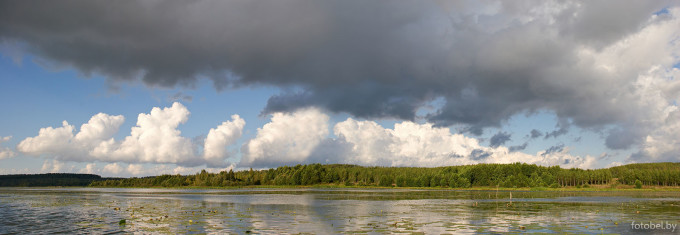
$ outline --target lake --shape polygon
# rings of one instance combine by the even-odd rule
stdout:
[[[108,188],[0,188],[0,234],[53,233],[307,233],[322,234],[349,233],[422,233],[430,234],[554,232],[563,233],[624,234],[629,233],[680,234],[680,192],[570,192],[476,191],[390,189],[204,189],[130,189]],[[124,218],[125,224],[119,224]]]

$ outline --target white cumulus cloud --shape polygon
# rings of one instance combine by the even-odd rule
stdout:
[[[63,162],[56,160],[52,159],[54,160],[45,160],[43,163],[41,170],[44,173],[57,173],[64,172],[64,170],[66,170],[65,164]]]
[[[243,129],[245,125],[245,121],[238,115],[232,115],[232,121],[223,122],[221,125],[216,128],[212,128],[205,139],[204,148],[204,154],[203,158],[211,165],[221,166],[225,164],[224,159],[229,156],[226,147],[231,145],[237,141],[241,136]]]
[[[117,175],[123,171],[123,167],[122,167],[117,163],[112,163],[104,166],[103,171],[103,172],[115,175]]]
[[[206,139],[203,153],[199,152],[200,148],[193,143],[190,138],[183,137],[177,127],[188,120],[190,113],[186,107],[180,103],[176,102],[170,107],[162,108],[154,107],[149,114],[144,113],[138,114],[137,125],[131,128],[130,135],[121,140],[115,140],[112,136],[116,134],[125,119],[120,115],[115,116],[101,113],[95,115],[77,131],[74,126],[63,120],[62,127],[55,128],[51,127],[41,128],[37,136],[24,139],[17,146],[18,151],[25,154],[35,156],[43,156],[61,161],[94,162],[92,161],[134,163],[168,163],[194,166],[204,164],[212,166],[227,166],[225,159],[229,157],[226,150],[227,146],[233,144],[241,135],[245,121],[237,115],[232,116],[232,121],[225,122],[216,128],[210,130]],[[116,165],[107,165],[104,170],[112,173]],[[139,172],[139,167],[134,165],[129,168],[129,172]]]
[[[242,149],[243,157],[242,155],[241,165],[248,166],[270,166],[284,164],[294,164],[304,162],[324,138],[329,134],[328,127],[329,116],[323,113],[319,109],[313,108],[307,108],[291,113],[276,113],[272,114],[271,121],[257,130],[257,136],[244,145]]]
[[[124,117],[120,115],[116,116],[112,116],[104,113],[95,114],[86,124],[81,125],[81,131],[74,135],[75,126],[71,125],[66,121],[62,121],[62,127],[55,128],[51,127],[41,128],[38,135],[34,137],[29,137],[21,141],[17,146],[17,150],[25,154],[37,156],[40,155],[49,155],[56,159],[63,160],[81,161],[89,159],[88,151],[107,139],[111,138],[118,130],[120,126],[124,121]]]
[[[86,165],[86,167],[81,169],[80,172],[80,173],[93,174],[98,174],[100,170],[101,169],[98,169],[95,163],[90,163]]]
[[[107,159],[115,161],[132,162],[173,163],[180,163],[192,161],[195,155],[192,144],[190,139],[181,136],[181,132],[176,128],[187,121],[190,113],[186,107],[179,103],[175,102],[171,107],[161,108],[156,107],[148,114],[139,114],[136,126],[132,127],[130,136],[125,137],[124,141],[116,141],[112,139],[101,143],[92,151],[92,155],[101,159]]]
[[[128,167],[126,168],[127,172],[133,175],[140,175],[144,173],[145,171],[144,167],[142,165],[138,164],[128,164]]]
[[[450,129],[445,127],[435,127],[430,123],[420,124],[408,121],[396,123],[393,128],[385,128],[373,121],[361,121],[350,118],[335,125],[333,129],[336,138],[328,138],[328,116],[315,109],[307,109],[288,114],[278,112],[272,116],[271,122],[259,129],[256,137],[242,147],[243,157],[239,167],[270,167],[306,163],[343,163],[370,166],[416,166],[429,167],[484,163],[506,163],[523,162],[548,166],[557,165],[568,167],[592,168],[595,164],[595,158],[590,156],[581,157],[570,155],[568,147],[558,146],[532,154],[510,151],[505,145],[493,148],[480,145],[479,140],[460,134],[452,134]]]
[[[583,158],[569,155],[568,148],[561,148],[557,151],[547,152],[543,151],[533,155],[517,152],[510,152],[507,147],[490,148],[480,145],[478,139],[467,137],[461,134],[452,134],[449,128],[442,128],[434,127],[429,123],[419,124],[408,121],[396,123],[393,129],[385,128],[372,121],[358,121],[350,118],[335,125],[334,132],[339,137],[337,141],[349,144],[351,151],[337,157],[337,162],[366,165],[397,166],[422,166],[433,167],[437,166],[485,163],[502,163],[523,162],[544,165],[560,165],[564,167],[580,167],[589,168],[593,166],[594,158],[590,157]]]
[[[0,160],[10,158],[15,156],[16,155],[14,151],[7,147],[5,147],[0,149]],[[13,136],[8,136],[2,137],[0,135],[0,144],[9,141],[12,137]]]

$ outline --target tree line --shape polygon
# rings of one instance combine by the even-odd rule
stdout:
[[[191,186],[214,187],[264,185],[317,185],[322,184],[352,186],[415,187],[436,187],[467,188],[475,186],[511,187],[587,187],[591,185],[621,184],[632,185],[638,181],[645,186],[677,186],[680,182],[680,163],[654,163],[632,164],[602,169],[587,170],[574,168],[566,169],[556,166],[547,167],[522,163],[511,164],[483,164],[427,168],[423,167],[369,167],[341,164],[315,164],[287,166],[261,170],[225,171],[218,173],[209,173],[204,170],[194,175],[166,175],[137,178],[113,179],[94,181],[89,185],[100,187],[182,187]]]
[[[22,187],[45,186],[87,186],[96,181],[106,180],[99,175],[89,174],[56,173],[49,173],[47,174],[26,174],[4,175],[0,175],[0,187]]]

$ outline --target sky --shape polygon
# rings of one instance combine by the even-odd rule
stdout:
[[[314,2],[293,0],[268,2],[241,0],[153,1],[57,1],[45,2],[9,0],[0,2],[0,167],[0,174],[64,172],[123,177],[168,174],[192,174],[204,169],[213,172],[231,169],[260,169],[308,163],[338,163],[371,166],[409,166],[428,167],[485,163],[523,163],[593,169],[631,163],[680,161],[680,4],[676,1],[390,1],[331,0]]]

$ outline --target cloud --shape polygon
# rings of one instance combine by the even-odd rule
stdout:
[[[5,159],[11,158],[15,156],[16,154],[14,151],[7,147],[0,149],[0,160]],[[13,137],[11,136],[6,136],[4,137],[0,136],[0,144],[8,141]]]
[[[619,166],[624,165],[622,162],[617,162],[616,161],[609,163],[606,167],[606,168]]]
[[[257,136],[243,145],[242,150],[243,155],[239,166],[274,166],[284,164],[295,164],[303,162],[309,157],[314,150],[328,134],[328,123],[329,117],[318,109],[314,108],[309,108],[296,111],[292,113],[274,113],[271,117],[271,121],[257,130]]]
[[[5,159],[11,158],[15,156],[16,154],[15,152],[10,149],[6,147],[7,148],[3,148],[5,149],[0,150],[0,160]]]
[[[631,133],[631,129],[616,128],[610,130],[607,137],[605,141],[606,146],[611,149],[626,149],[630,147],[638,141],[639,141],[639,134]]]
[[[71,125],[66,121],[62,121],[62,127],[52,128],[54,127],[41,128],[38,135],[34,137],[29,137],[21,141],[16,147],[18,151],[25,154],[37,156],[42,155],[50,155],[59,160],[80,160],[87,159],[89,155],[88,151],[96,147],[101,143],[110,139],[118,130],[120,126],[124,121],[124,116],[113,116],[103,113],[99,113],[91,117],[89,121],[81,126],[80,131],[74,136],[75,126]]]
[[[258,129],[257,136],[242,146],[241,150],[243,157],[237,167],[270,167],[308,163],[332,163],[355,164],[367,166],[414,166],[427,167],[484,163],[504,163],[523,162],[548,166],[559,165],[566,167],[577,167],[590,168],[594,167],[595,159],[590,156],[581,157],[570,155],[567,146],[539,152],[534,155],[518,152],[525,148],[527,144],[508,148],[501,145],[494,147],[484,147],[479,144],[479,140],[462,134],[452,134],[450,128],[438,127],[431,123],[420,124],[408,121],[395,123],[394,128],[385,128],[373,121],[362,121],[349,118],[334,125],[333,130],[335,137],[328,137],[328,116],[317,109],[303,109],[292,113],[273,113],[270,122]]]
[[[611,158],[613,156],[609,154],[610,153],[604,152],[603,153],[602,152],[598,158],[600,160],[607,160]]]
[[[423,119],[437,127],[462,124],[469,133],[482,134],[485,128],[500,126],[513,115],[544,110],[555,113],[561,122],[586,129],[607,132],[606,143],[610,149],[639,148],[631,159],[678,160],[670,153],[680,151],[675,141],[673,113],[680,95],[680,80],[675,66],[680,62],[679,30],[680,12],[677,1],[532,1],[473,3],[390,1],[328,1],[314,2],[290,0],[265,3],[245,0],[227,1],[204,0],[188,2],[129,1],[113,5],[103,1],[36,3],[32,1],[0,2],[0,40],[12,50],[30,54],[44,66],[60,68],[74,68],[86,75],[103,74],[111,84],[138,80],[152,87],[194,87],[199,79],[209,79],[217,89],[258,85],[282,87],[283,93],[270,97],[263,113],[289,112],[312,106],[336,113],[350,113],[355,119],[390,118],[411,121]],[[131,159],[132,154],[141,154],[146,162],[181,162],[180,155],[198,156],[183,152],[160,156],[160,152],[146,151],[130,142],[130,153],[118,152],[113,158]],[[55,139],[55,145],[26,147],[79,154],[60,158],[81,158],[91,153],[70,144],[64,145]],[[440,98],[443,106],[419,118],[417,110]],[[53,138],[69,137],[69,125],[50,130]],[[568,132],[569,125],[560,125],[556,130],[545,134],[545,138],[561,136]],[[177,144],[186,144],[186,140],[175,138]],[[664,8],[668,13],[654,15]]]
[[[107,164],[101,168],[97,167],[97,165],[93,163],[94,164],[87,164],[86,167],[80,170],[81,173],[100,174],[104,176],[125,177],[133,176],[137,177],[152,176],[167,174],[175,175],[176,174],[186,175],[195,174],[205,169],[207,171],[213,173],[218,173],[221,171],[227,171],[233,167],[233,164],[225,168],[197,167],[185,167],[172,164],[157,164],[149,165],[139,164],[113,163]]]
[[[667,161],[678,161],[678,146],[680,146],[680,119],[680,111],[676,105],[674,108],[668,108],[665,113],[658,117],[659,122],[656,127],[651,133],[646,136],[640,145],[642,146],[640,150],[627,159],[628,162],[644,162]]]
[[[241,161],[237,164],[226,164],[225,159],[237,155],[227,150],[241,137],[246,122],[237,115],[232,115],[231,119],[210,130],[204,140],[201,154],[199,145],[180,135],[177,127],[188,120],[189,112],[183,105],[176,103],[169,108],[153,108],[149,114],[139,114],[137,125],[131,128],[131,135],[119,140],[110,137],[121,124],[124,117],[97,114],[76,133],[73,126],[65,122],[61,128],[42,128],[38,136],[27,138],[19,143],[18,148],[22,153],[48,157],[43,166],[42,172],[56,172],[65,171],[102,174],[113,176],[142,176],[163,174],[191,174],[201,170],[205,166],[213,172],[234,168],[261,167],[272,167],[305,163],[340,163],[373,166],[414,166],[427,167],[484,163],[505,163],[522,162],[550,166],[555,166],[593,168],[594,158],[589,156],[581,157],[570,155],[568,148],[563,145],[555,146],[534,155],[518,152],[528,145],[506,147],[501,145],[490,147],[480,145],[479,140],[462,134],[452,134],[451,129],[428,123],[420,124],[408,121],[395,123],[393,128],[386,128],[373,121],[349,119],[336,123],[333,128],[334,136],[329,136],[329,116],[316,108],[301,109],[291,113],[272,113],[270,122],[257,129],[256,136],[241,146]],[[64,161],[89,162],[84,168],[66,167]],[[100,169],[95,162],[108,162]],[[69,151],[74,151],[75,155],[69,155]]]
[[[528,146],[528,142],[523,143],[525,144],[513,146],[508,147],[509,151],[511,152],[515,152],[524,150]]]
[[[153,108],[149,114],[139,114],[136,126],[132,127],[130,136],[125,137],[123,141],[117,142],[112,139],[101,143],[92,150],[92,155],[99,158],[108,158],[126,162],[136,162],[177,163],[183,163],[193,159],[194,157],[193,147],[190,139],[180,136],[181,132],[176,128],[181,124],[185,123],[188,119],[190,113],[184,106],[176,102],[171,107],[163,108]]]
[[[25,154],[36,156],[43,156],[57,160],[64,161],[90,162],[94,161],[136,163],[171,163],[180,165],[193,166],[204,164],[211,166],[227,166],[225,159],[229,157],[226,148],[240,138],[245,121],[237,115],[232,116],[233,120],[223,123],[216,128],[210,130],[204,142],[203,153],[199,152],[200,147],[195,145],[189,138],[183,137],[177,127],[187,121],[190,113],[186,107],[176,101],[171,107],[162,108],[154,107],[149,114],[142,113],[138,116],[137,125],[131,128],[130,135],[121,140],[115,140],[112,136],[117,133],[124,120],[123,116],[114,116],[102,113],[96,114],[76,132],[76,127],[63,120],[62,127],[55,128],[51,127],[41,128],[37,136],[24,139],[17,146],[17,150]]]
[[[116,175],[120,174],[123,170],[123,166],[122,168],[118,163],[112,163],[104,166],[103,171],[105,173]]]
[[[560,145],[552,146],[546,150],[542,153],[543,156],[554,153],[561,152],[563,151],[565,147],[564,144],[558,144]]]
[[[57,160],[45,160],[43,163],[41,170],[44,173],[58,173],[63,172],[67,169],[66,168],[64,163]]]
[[[21,169],[13,168],[0,168],[0,174],[4,175],[15,174],[31,174],[35,173],[30,169],[26,168]]]
[[[80,173],[93,174],[99,174],[100,170],[101,169],[98,169],[95,163],[90,163],[86,165],[86,167],[81,169],[80,172]]]
[[[33,1],[6,2],[0,5],[0,39],[22,46],[20,50],[34,55],[47,66],[72,67],[87,75],[96,73],[105,75],[112,84],[140,80],[152,87],[194,86],[199,78],[210,79],[217,88],[263,85],[300,88],[271,97],[264,112],[292,111],[301,107],[318,106],[334,112],[347,112],[359,118],[394,117],[405,120],[415,120],[417,109],[440,97],[445,103],[440,109],[424,118],[438,125],[466,124],[470,132],[480,135],[485,127],[498,126],[513,115],[527,111],[549,110],[581,127],[626,126],[631,109],[649,109],[631,102],[630,91],[641,73],[653,66],[669,68],[678,62],[676,40],[678,14],[677,1],[618,1],[614,2],[566,1],[536,1],[468,3],[392,1],[388,3],[376,1],[325,1],[312,3],[293,0],[264,3],[253,1],[205,1],[165,2],[131,1],[113,5],[105,1],[42,3],[37,8]],[[653,15],[662,8],[668,9],[668,14]]]
[[[482,160],[492,155],[493,154],[480,149],[476,149],[471,152],[470,157],[473,160]]]
[[[172,102],[178,101],[189,102],[193,101],[193,96],[188,95],[184,94],[181,92],[176,92],[176,93],[168,97],[168,100]]]
[[[492,136],[489,141],[490,142],[489,146],[494,148],[500,146],[504,144],[511,139],[511,134],[504,132],[498,132],[498,133]]]
[[[393,129],[384,128],[372,121],[358,121],[350,118],[335,125],[334,131],[338,141],[345,142],[350,146],[351,151],[343,155],[335,156],[335,162],[368,165],[393,166],[421,166],[430,167],[446,165],[456,165],[486,163],[502,163],[523,162],[542,165],[559,165],[572,167],[576,166],[590,168],[594,166],[594,158],[588,156],[584,158],[569,155],[567,150],[555,151],[548,153],[540,152],[534,155],[511,151],[507,148],[502,146],[496,147],[485,147],[480,145],[477,139],[458,134],[452,134],[450,129],[437,127],[430,123],[420,124],[407,121],[396,123]]]
[[[102,168],[98,167],[96,163],[88,163],[84,168],[80,169],[79,173],[93,174],[97,174],[107,176],[139,176],[156,175],[160,175],[162,172],[157,172],[155,167],[147,168],[140,164],[128,164],[127,167],[120,163],[113,163],[107,164]]]
[[[595,167],[596,162],[596,158],[591,156],[579,157],[581,156],[573,156],[569,154],[569,147],[559,146],[558,148],[548,149],[552,151],[541,151],[537,153],[537,156],[542,156],[539,165],[549,166],[558,165],[564,168],[576,168],[587,169]]]
[[[536,129],[532,129],[530,133],[530,138],[533,139],[543,136],[543,133]]]
[[[203,158],[211,165],[221,166],[225,165],[224,159],[231,155],[227,153],[226,147],[232,145],[240,138],[245,125],[245,121],[237,115],[232,115],[232,121],[224,122],[219,126],[210,130],[204,142],[204,154]]]
[[[544,136],[544,139],[548,139],[552,137],[552,138],[556,138],[567,133],[568,133],[570,126],[571,125],[568,120],[561,118],[558,122],[556,127],[559,128],[555,130],[550,132],[546,132]]]
[[[142,165],[136,164],[128,164],[127,171],[128,172],[133,175],[139,175],[143,173],[144,171],[144,169]]]
[[[98,113],[91,118],[87,123],[82,125],[79,132],[75,135],[74,140],[75,141],[91,146],[99,144],[102,141],[107,140],[117,133],[120,126],[124,121],[124,117],[120,115],[115,116],[111,116],[103,113]]]

